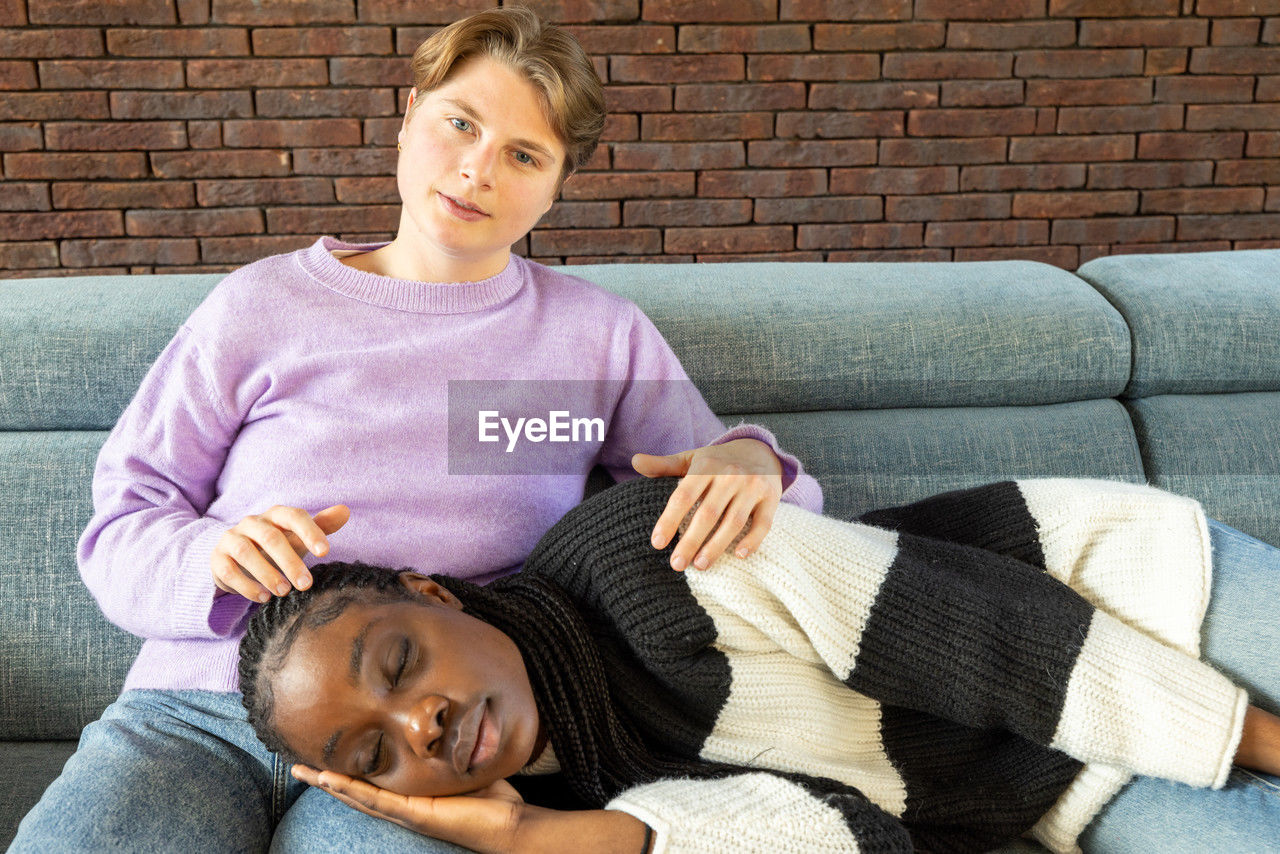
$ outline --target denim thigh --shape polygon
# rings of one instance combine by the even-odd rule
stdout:
[[[271,854],[307,854],[318,851],[341,851],[347,854],[398,852],[409,854],[467,854],[468,849],[422,835],[387,821],[366,815],[344,804],[321,789],[311,788],[302,794],[286,813],[277,828],[271,846]]]
[[[136,690],[126,692],[83,731],[77,750],[37,804],[22,821],[10,852],[112,851],[153,853],[170,851],[266,852],[274,825],[305,786],[287,775],[288,769],[260,743],[245,720],[238,693]]]

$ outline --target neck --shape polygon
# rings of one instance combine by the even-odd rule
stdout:
[[[509,262],[511,253],[509,247],[478,255],[457,255],[430,243],[420,234],[402,210],[400,226],[395,237],[389,244],[369,254],[368,263],[376,269],[368,270],[385,276],[413,281],[443,283],[480,281],[499,275]]]

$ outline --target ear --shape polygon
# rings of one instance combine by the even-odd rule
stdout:
[[[434,603],[459,610],[463,607],[461,601],[448,590],[429,577],[420,573],[411,571],[400,573],[398,577],[403,586]]]

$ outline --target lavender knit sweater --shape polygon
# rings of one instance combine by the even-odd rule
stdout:
[[[768,430],[745,424],[726,431],[691,384],[659,332],[633,303],[586,282],[514,256],[502,273],[480,282],[437,284],[385,278],[345,267],[330,251],[375,249],[324,238],[304,250],[260,260],[228,275],[193,313],[154,365],[100,452],[93,487],[95,513],[79,543],[80,573],[109,620],[146,640],[124,688],[237,690],[237,647],[251,604],[238,595],[217,595],[208,560],[222,532],[245,516],[281,503],[314,511],[339,502],[351,506],[351,522],[331,537],[329,558],[417,568],[485,582],[517,570],[542,533],[580,501],[588,471],[600,462],[619,480],[633,476],[628,461],[634,452],[664,454],[747,436],[778,447]],[[593,413],[605,423],[604,440],[538,444],[543,454],[532,474],[459,474],[451,437],[450,381],[505,380],[518,398],[536,380],[598,381]],[[821,490],[794,457],[781,453],[786,501],[820,512]],[[501,412],[504,399],[484,403]]]

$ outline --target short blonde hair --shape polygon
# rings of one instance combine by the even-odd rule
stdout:
[[[480,55],[499,61],[522,73],[542,95],[544,112],[549,124],[567,150],[560,181],[587,163],[597,146],[605,123],[603,88],[590,59],[576,39],[561,28],[543,21],[527,7],[510,6],[477,13],[454,23],[433,34],[416,49],[411,64],[413,84],[420,96],[444,84],[462,63]]]

